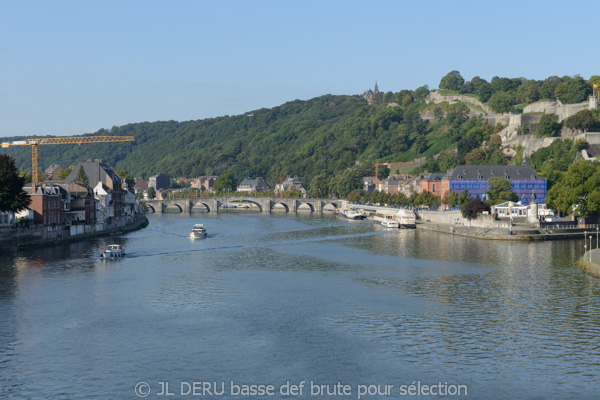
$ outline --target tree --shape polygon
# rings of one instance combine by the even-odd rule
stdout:
[[[596,161],[577,161],[571,165],[563,175],[559,182],[554,185],[548,192],[546,202],[550,207],[562,213],[567,214],[573,212],[578,216],[585,216],[593,213],[597,214],[600,213],[600,162]]]
[[[235,190],[232,174],[228,173],[224,173],[219,176],[215,182],[214,189],[217,193],[222,194],[226,192],[234,192]]]
[[[342,175],[338,179],[337,188],[338,192],[341,197],[346,197],[353,190],[362,188],[362,177],[357,168],[353,167],[345,170]]]
[[[387,165],[383,165],[378,168],[378,174],[377,179],[381,181],[387,179],[390,174],[390,170]]]
[[[485,211],[490,211],[490,207],[486,204],[478,196],[469,202],[465,209],[465,212],[462,213],[464,217],[470,220],[476,219],[479,214]]]
[[[315,176],[312,180],[310,184],[310,193],[312,197],[317,198],[324,198],[328,197],[329,193],[329,183],[324,173],[319,175]]]
[[[458,196],[458,204],[460,209],[463,216],[464,217],[466,216],[465,212],[468,205],[473,198],[472,197],[469,193],[467,189],[464,189]]]
[[[64,168],[58,172],[57,177],[58,180],[65,180],[72,170],[72,168]]]
[[[5,154],[0,154],[0,211],[18,212],[27,208],[31,200],[30,196],[22,189],[25,183],[24,177],[20,176],[15,165],[15,162],[13,158]]]
[[[508,93],[504,92],[496,92],[489,100],[488,105],[494,112],[499,113],[506,113],[512,110],[514,103],[514,97]]]
[[[150,200],[154,200],[152,199],[156,198],[156,191],[154,187],[149,187],[147,190],[147,195]]]
[[[536,137],[550,137],[554,136],[558,132],[562,125],[558,121],[558,114],[545,114],[541,119],[536,132]]]
[[[485,161],[486,157],[486,153],[483,149],[479,148],[475,148],[465,156],[465,163],[468,165],[479,165],[483,163]]]
[[[350,192],[347,197],[347,200],[351,202],[356,202],[360,200],[361,198],[361,196],[359,192],[355,189]]]
[[[127,185],[127,187],[133,189],[135,185],[135,181],[133,177],[131,176],[127,170],[118,170],[117,172],[116,170],[116,175],[124,181]]]
[[[447,190],[442,197],[442,203],[449,206],[450,207],[454,207],[459,204],[459,196],[456,192],[452,190]]]
[[[587,131],[594,127],[597,123],[593,113],[591,110],[583,110],[567,118],[564,122],[566,127],[574,130],[581,131]]]
[[[89,187],[89,179],[82,165],[81,164],[77,175],[75,179],[75,182],[85,187]]]
[[[459,91],[462,87],[465,81],[461,75],[459,71],[455,70],[450,72],[445,76],[442,79],[439,86],[440,89],[445,89]]]
[[[517,194],[512,189],[512,183],[508,179],[500,177],[492,177],[488,179],[488,188],[486,192],[488,199],[488,204],[493,205],[499,204],[506,201],[510,201],[517,202],[519,198]]]
[[[421,154],[427,150],[429,146],[428,145],[427,140],[425,135],[419,135],[415,140],[413,147],[417,153],[417,154]]]

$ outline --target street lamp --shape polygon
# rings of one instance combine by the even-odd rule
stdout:
[[[512,234],[512,224],[513,226],[512,219],[512,209],[514,206],[514,204],[511,200],[508,204],[508,206],[510,221],[509,234]]]
[[[590,251],[589,260],[591,264],[592,247],[591,249],[592,240],[592,236],[591,233],[589,237],[590,241]]]
[[[597,248],[599,247],[598,244],[599,244],[598,239],[599,229],[600,229],[597,225],[596,229],[597,237]]]

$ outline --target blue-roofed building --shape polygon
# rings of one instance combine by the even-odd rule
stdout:
[[[442,196],[446,191],[452,190],[460,194],[464,189],[468,190],[469,194],[474,197],[479,196],[482,200],[487,197],[486,192],[488,188],[488,179],[492,177],[499,177],[508,179],[512,185],[512,190],[519,196],[519,200],[523,205],[527,205],[531,204],[534,191],[536,198],[535,202],[539,204],[545,203],[547,191],[547,184],[546,180],[542,178],[527,164],[521,165],[469,165],[457,166],[446,175],[442,181]]]

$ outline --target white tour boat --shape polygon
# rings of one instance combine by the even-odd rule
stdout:
[[[399,223],[394,217],[390,216],[386,216],[381,222],[381,224],[383,227],[392,228],[399,228]]]
[[[110,244],[107,248],[102,254],[101,256],[104,258],[121,258],[125,255],[125,251],[122,245],[116,244]]]
[[[189,238],[194,239],[206,238],[207,236],[207,232],[203,225],[204,224],[195,224],[192,230],[188,236]]]
[[[410,209],[400,209],[396,215],[396,219],[397,219],[401,228],[415,228],[416,226],[416,217],[414,212]]]

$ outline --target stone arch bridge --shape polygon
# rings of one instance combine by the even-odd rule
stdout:
[[[202,208],[207,210],[210,213],[218,213],[221,208],[226,204],[241,202],[242,203],[250,203],[258,207],[259,211],[265,213],[270,213],[275,207],[279,205],[287,212],[297,213],[299,209],[314,212],[332,211],[342,206],[342,200],[310,198],[299,198],[267,197],[239,196],[229,196],[227,197],[210,197],[184,198],[161,200],[148,200],[144,202],[150,212],[155,213],[163,213],[169,206],[178,208],[182,212],[191,212],[194,208],[198,209]]]

